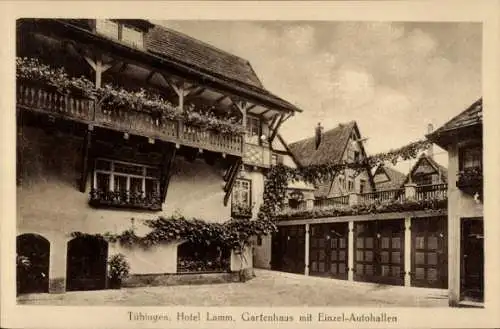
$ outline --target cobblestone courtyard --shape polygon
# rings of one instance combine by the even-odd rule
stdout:
[[[18,304],[63,305],[110,305],[133,306],[340,306],[351,307],[356,306],[421,307],[447,307],[447,290],[387,286],[355,282],[351,282],[262,270],[255,270],[256,277],[245,283],[216,284],[210,285],[127,288],[119,290],[111,290],[68,292],[64,294],[37,294],[25,295],[18,297]]]

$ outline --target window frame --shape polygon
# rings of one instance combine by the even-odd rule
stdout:
[[[139,48],[143,49],[145,40],[144,36],[144,32],[132,26],[110,19],[96,19],[95,28],[95,33],[108,37],[134,48]],[[140,33],[141,37],[141,41],[137,44],[127,41],[123,41],[123,31],[124,27],[128,29],[133,30]],[[111,35],[102,31],[102,30],[98,29],[98,22],[110,22],[117,25],[117,35]]]
[[[248,183],[248,202],[247,206],[250,207],[251,207],[252,203],[252,181],[251,179],[243,178],[237,178],[234,184],[233,190],[231,194],[231,206],[235,205],[235,197],[237,190],[238,182],[244,182]]]
[[[142,180],[142,187],[143,197],[147,197],[149,195],[146,191],[146,181],[149,180],[156,182],[156,190],[158,194],[160,191],[160,185],[161,177],[160,170],[159,166],[149,165],[105,158],[99,157],[94,159],[93,180],[92,185],[94,190],[98,190],[99,188],[97,185],[97,175],[102,174],[109,175],[109,190],[105,192],[111,192],[115,191],[115,177],[118,176],[122,177],[126,177],[127,181],[126,186],[126,191],[130,194],[130,186],[131,178],[137,178]],[[115,163],[139,167],[142,169],[143,173],[142,175],[118,172],[115,171]],[[109,163],[110,166],[109,170],[102,169],[98,169],[97,165],[98,161],[103,161]],[[158,177],[152,176],[147,176],[147,168],[152,168],[158,170],[159,174]]]
[[[482,170],[483,166],[483,149],[481,144],[479,143],[472,143],[474,144],[469,144],[459,147],[458,158],[459,171],[462,171],[471,168],[478,168]],[[480,154],[479,161],[479,166],[466,167],[464,166],[465,162],[465,156],[468,151],[472,151],[473,150],[478,150]]]
[[[246,136],[246,142],[254,143],[260,145],[261,143],[260,136],[261,138],[262,132],[262,121],[259,117],[251,115],[247,115],[246,120],[245,134]],[[257,132],[257,135],[253,135],[253,128],[256,128]],[[257,139],[256,141],[253,139]]]

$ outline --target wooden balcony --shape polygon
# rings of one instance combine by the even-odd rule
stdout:
[[[446,199],[447,197],[447,184],[443,183],[442,184],[438,184],[422,185],[416,187],[416,199],[419,200],[426,200],[430,199],[435,200]]]
[[[414,184],[409,184],[400,189],[379,191],[359,194],[357,193],[351,193],[347,195],[324,199],[312,200],[307,200],[302,206],[293,208],[286,206],[276,214],[276,220],[281,221],[317,218],[327,218],[347,216],[357,216],[366,215],[371,216],[378,213],[390,213],[395,214],[400,213],[420,211],[438,211],[443,212],[447,207],[447,184],[438,184],[418,187]]]
[[[314,207],[318,208],[322,208],[334,206],[339,205],[348,205],[349,203],[349,195],[342,195],[344,196],[340,196],[324,199],[318,199],[314,200]]]
[[[378,202],[383,203],[395,201],[402,201],[405,196],[405,192],[404,188],[402,189],[396,189],[384,190],[359,194],[358,201],[359,204],[365,204],[365,205],[377,203]]]
[[[55,117],[77,121],[92,125],[161,140],[200,149],[239,156],[242,156],[243,136],[235,134],[224,134],[194,126],[184,124],[181,120],[177,121],[160,119],[150,112],[121,108],[107,109],[97,105],[95,100],[78,95],[64,95],[46,86],[34,85],[29,85],[25,83],[17,83],[17,106],[26,110],[47,114]]]
[[[411,186],[403,188],[363,193],[359,194],[355,193],[323,199],[318,199],[314,200],[312,209],[321,209],[337,207],[343,207],[343,208],[362,205],[367,206],[375,204],[386,204],[396,202],[403,202],[409,200],[413,201],[436,200],[445,200],[447,197],[447,184],[433,184],[431,185]],[[304,210],[304,206],[302,208],[297,210]]]

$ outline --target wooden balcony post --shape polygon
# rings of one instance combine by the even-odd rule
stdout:
[[[405,192],[405,198],[408,200],[415,200],[416,198],[416,192],[417,184],[413,183],[407,183],[409,184],[405,184],[404,188]]]
[[[96,59],[94,60],[87,56],[83,56],[84,58],[94,71],[95,75],[95,84],[96,88],[100,88],[102,83],[102,74],[112,67],[114,65],[114,61],[110,63],[103,63],[102,58],[102,57],[99,53],[97,56],[96,54]]]
[[[360,200],[359,199],[359,195],[357,193],[353,192],[349,193],[349,206],[351,206],[358,205]]]
[[[348,281],[353,281],[354,279],[354,223],[352,220],[348,222]]]

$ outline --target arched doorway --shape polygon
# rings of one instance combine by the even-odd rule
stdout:
[[[25,293],[48,292],[49,280],[50,246],[50,242],[42,236],[35,234],[22,234],[16,238],[17,266],[17,278],[17,290],[18,294]],[[24,261],[20,261],[20,259],[24,259]]]
[[[67,282],[66,291],[85,290],[94,290],[105,289],[106,285],[107,256],[108,254],[108,244],[104,239],[90,236],[85,236],[81,237],[77,237],[68,242],[67,255]]]

